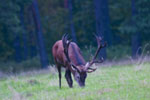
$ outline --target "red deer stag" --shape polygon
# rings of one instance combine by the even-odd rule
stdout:
[[[92,64],[97,63],[102,63],[104,59],[96,60],[96,58],[101,48],[103,48],[107,45],[106,44],[105,42],[102,46],[101,41],[101,37],[96,36],[97,41],[98,45],[98,47],[94,56],[92,60],[88,62],[86,62],[81,54],[80,49],[76,43],[69,40],[68,39],[68,34],[64,34],[62,38],[63,39],[58,41],[53,45],[52,50],[52,51],[55,63],[58,70],[59,76],[59,86],[61,89],[61,69],[62,65],[66,70],[65,75],[65,77],[70,88],[72,87],[73,83],[71,75],[71,73],[73,74],[74,78],[81,88],[85,86],[85,80],[87,76],[87,72],[89,73],[94,71],[97,69],[91,68]]]

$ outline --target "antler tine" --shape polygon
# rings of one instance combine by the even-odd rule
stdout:
[[[94,56],[92,60],[93,62],[95,60],[99,52],[102,47],[102,45],[100,43],[102,39],[102,38],[95,35],[97,41],[98,47]]]
[[[67,34],[64,34],[62,37],[63,47],[66,47],[66,38]]]
[[[103,42],[105,43],[102,45],[100,43],[103,39],[104,38],[96,35],[95,35],[97,42],[99,48],[100,45],[102,49],[103,48],[107,45],[107,42]]]
[[[96,35],[95,35],[97,42],[98,46],[100,46],[100,42],[102,39],[102,38]]]
[[[88,68],[91,69],[86,71],[89,73],[90,73],[96,70],[98,68],[92,69],[94,68]]]

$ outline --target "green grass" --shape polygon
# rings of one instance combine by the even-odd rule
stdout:
[[[62,78],[62,89],[58,89],[58,77],[56,72],[56,74],[52,74],[48,73],[32,75],[18,76],[14,76],[3,79],[0,80],[0,100],[150,100],[150,64],[146,63],[145,63],[140,70],[135,66],[131,65],[119,66],[106,67],[100,68],[94,72],[90,74],[88,74],[88,76],[86,80],[86,87],[84,88],[80,88],[74,80],[74,86],[73,88],[69,88],[64,77]],[[63,75],[64,76],[64,72]]]

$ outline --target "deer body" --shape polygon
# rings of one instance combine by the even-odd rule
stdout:
[[[81,54],[80,49],[76,44],[77,43],[71,42],[68,49],[68,52],[70,60],[76,65],[85,65],[86,63],[84,59]],[[64,48],[62,42],[62,40],[60,40],[56,42],[53,47],[52,50],[55,61],[55,62],[59,63],[59,62],[65,66],[63,67],[68,67],[64,65],[67,65],[67,61],[66,57],[64,53]]]
[[[85,61],[82,55],[81,54],[80,48],[77,45],[77,44],[68,40],[67,41],[67,37],[65,34],[62,39],[62,40],[57,41],[53,46],[52,48],[52,52],[56,66],[58,70],[59,76],[59,86],[61,89],[61,67],[64,67],[66,69],[65,76],[66,79],[69,86],[70,87],[72,87],[73,83],[71,75],[72,72],[74,78],[77,82],[80,85],[78,86],[84,87],[85,85],[85,80],[87,76],[87,72],[92,72],[96,70],[97,69],[93,69],[89,67],[94,63],[95,57],[96,59],[97,53],[96,56],[95,55],[94,60],[90,62],[85,62]],[[90,70],[92,71],[87,71]]]

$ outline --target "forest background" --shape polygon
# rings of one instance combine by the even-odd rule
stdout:
[[[3,0],[0,4],[0,66],[0,70],[6,72],[10,72],[14,73],[20,71],[45,68],[49,65],[54,64],[51,50],[53,45],[56,41],[61,39],[62,35],[69,32],[71,40],[78,44],[81,49],[82,53],[87,61],[92,56],[95,51],[97,47],[96,40],[93,34],[97,34],[97,35],[102,37],[108,44],[107,48],[103,49],[99,55],[103,57],[108,61],[117,61],[121,59],[138,59],[139,56],[144,55],[149,56],[149,52],[150,48],[149,44],[150,42],[150,0],[86,0],[12,0]]]

